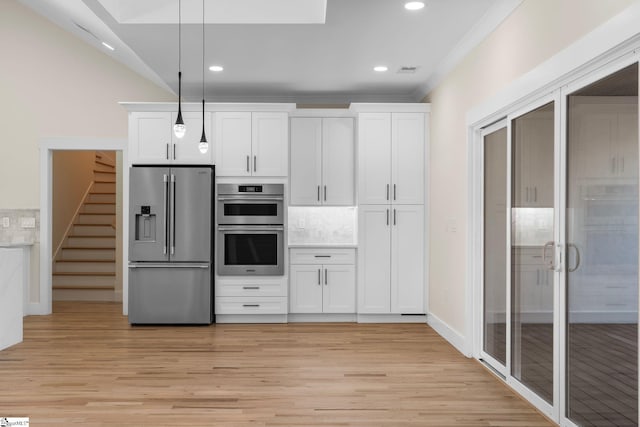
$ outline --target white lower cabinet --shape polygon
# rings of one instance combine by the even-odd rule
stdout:
[[[373,314],[425,314],[424,299],[425,288],[424,273],[424,207],[420,205],[360,205],[359,210],[358,292],[358,313]]]
[[[289,313],[355,313],[355,250],[351,249],[291,249]]]
[[[287,281],[282,275],[274,278],[264,277],[257,277],[217,278],[215,286],[215,315],[281,314],[287,314]]]

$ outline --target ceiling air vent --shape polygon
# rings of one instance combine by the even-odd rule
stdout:
[[[397,73],[402,74],[415,74],[419,67],[415,66],[403,66],[398,69]]]

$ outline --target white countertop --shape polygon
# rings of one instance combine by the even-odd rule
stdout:
[[[35,242],[0,242],[0,248],[7,248],[22,247],[33,246]]]

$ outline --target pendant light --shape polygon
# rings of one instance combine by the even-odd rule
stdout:
[[[204,5],[206,0],[202,0],[202,50],[203,48],[202,55],[202,133],[200,142],[198,147],[200,152],[204,154],[208,151],[209,145],[206,138],[205,129],[205,63],[205,7]]]
[[[174,135],[179,139],[183,138],[186,132],[186,127],[183,120],[181,110],[181,75],[182,77],[181,68],[181,0],[178,0],[179,10],[179,27],[178,25],[179,33],[179,66],[178,77],[179,81],[178,112],[176,121],[173,127]]]

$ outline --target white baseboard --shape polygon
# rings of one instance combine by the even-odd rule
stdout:
[[[391,314],[357,314],[357,323],[362,323],[426,323],[427,319],[427,316],[422,314],[420,315],[413,315]]]
[[[41,303],[28,302],[26,308],[25,316],[30,315],[46,315],[51,314],[51,311],[48,306],[47,308],[44,303],[39,302]]]
[[[429,314],[427,320],[428,325],[435,331],[452,345],[461,353],[467,357],[472,357],[471,351],[468,347],[465,338],[436,316],[432,314]]]
[[[249,315],[238,315],[232,314],[230,315],[215,315],[215,323],[254,323],[258,324],[269,323],[287,323],[287,314],[279,314],[271,315],[267,314]]]
[[[299,323],[308,322],[312,323],[319,322],[324,322],[328,323],[337,322],[356,322],[357,319],[356,314],[341,314],[329,313],[325,314],[288,314],[288,323]]]

